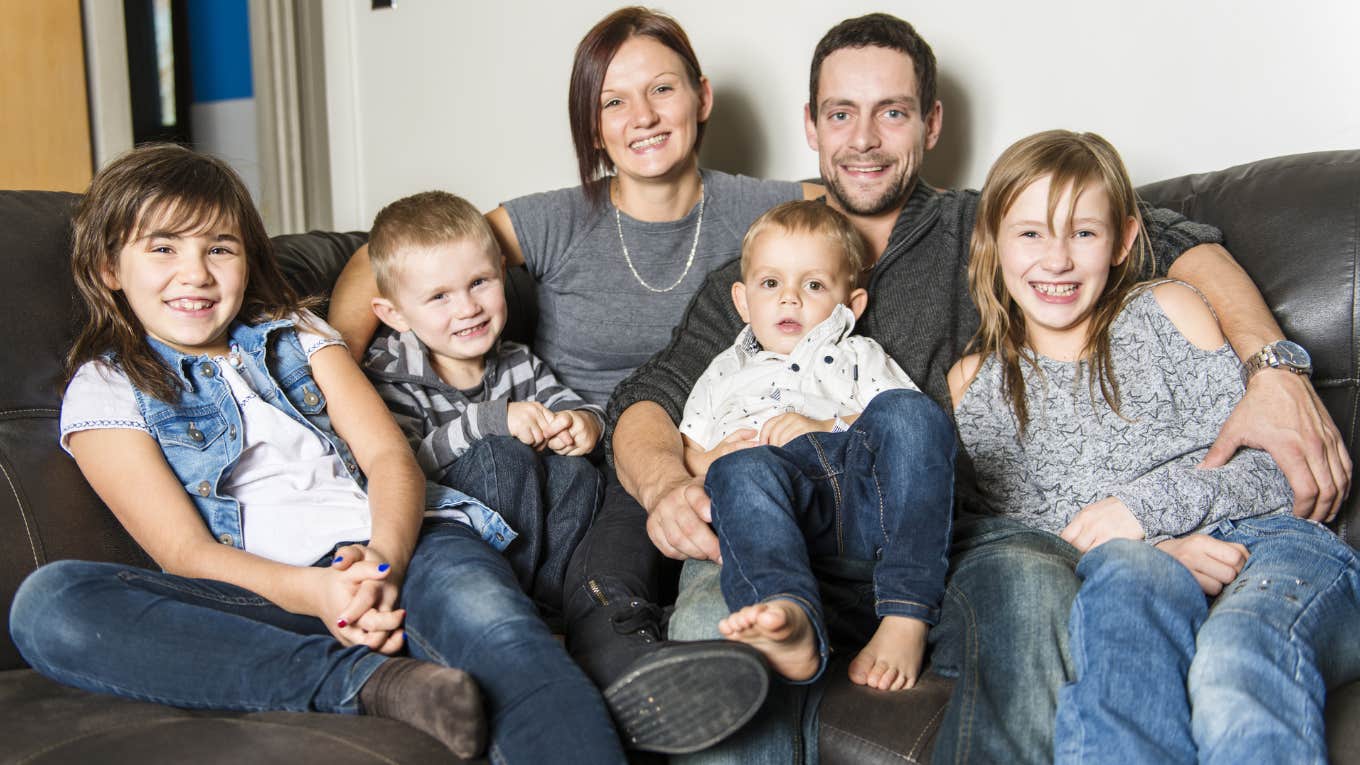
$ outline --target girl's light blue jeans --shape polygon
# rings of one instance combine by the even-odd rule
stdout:
[[[1327,689],[1360,678],[1360,572],[1355,551],[1324,528],[1287,514],[1218,524],[1211,533],[1217,539],[1244,544],[1250,556],[1240,575],[1210,602],[1188,570],[1172,556],[1141,541],[1115,540],[1088,551],[1076,566],[1083,581],[1071,611],[1069,645],[1076,679],[1060,691],[1054,749],[1058,763],[1088,762],[1161,763],[1326,762],[1323,712]]]
[[[251,711],[278,710],[358,714],[358,692],[386,657],[360,646],[342,647],[317,618],[290,613],[250,591],[222,582],[186,578],[124,565],[65,560],[39,568],[20,586],[10,613],[11,634],[22,655],[35,669],[54,680],[87,690],[182,707]],[[490,758],[496,762],[622,762],[624,757],[601,697],[541,620],[503,557],[461,523],[427,523],[402,586],[407,651],[412,657],[463,669],[476,679],[486,700],[491,736]]]

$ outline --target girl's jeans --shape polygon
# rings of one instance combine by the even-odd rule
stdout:
[[[734,609],[774,599],[789,599],[804,608],[815,630],[822,663],[812,681],[824,670],[830,647],[819,582],[812,563],[832,559],[870,562],[873,612],[853,616],[871,635],[876,618],[895,615],[936,623],[943,594],[952,517],[955,440],[952,424],[941,408],[921,393],[896,389],[878,395],[845,433],[809,433],[782,446],[744,449],[717,460],[709,470],[705,486],[712,500],[712,523],[720,543],[722,557],[721,588],[728,606]]]
[[[182,707],[246,711],[275,710],[359,714],[358,692],[386,657],[361,646],[342,647],[317,618],[287,612],[248,590],[221,582],[188,578],[122,565],[65,560],[46,565],[30,575],[17,592],[9,619],[13,638],[24,658],[44,676],[82,689]],[[496,762],[623,762],[623,756],[601,697],[549,632],[503,558],[468,527],[457,523],[428,523],[424,529],[402,587],[407,652],[413,657],[463,669],[476,678],[485,698],[491,734],[491,759]]]
[[[1210,603],[1190,572],[1171,556],[1141,541],[1113,540],[1086,553],[1076,569],[1083,582],[1071,611],[1069,645],[1077,679],[1060,692],[1054,751],[1058,762],[1244,763],[1257,762],[1326,763],[1323,708],[1327,689],[1360,678],[1360,570],[1354,550],[1325,529],[1286,514],[1218,524],[1210,534],[1219,539],[1246,545],[1250,556],[1241,574]]]

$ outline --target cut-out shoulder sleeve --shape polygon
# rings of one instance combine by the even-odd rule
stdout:
[[[979,490],[989,509],[1057,534],[1082,507],[1113,495],[1125,503],[1141,524],[1149,542],[1186,534],[1220,521],[1287,511],[1292,499],[1287,482],[1266,452],[1243,448],[1227,465],[1210,471],[1197,467],[1243,393],[1240,363],[1227,342],[1211,350],[1198,348],[1175,327],[1153,292],[1141,292],[1129,301],[1111,328],[1111,355],[1120,396],[1117,413],[1089,378],[1087,365],[1038,357],[1033,364],[1022,364],[1028,422],[1021,436],[1006,399],[996,359],[985,359],[954,410],[960,439],[973,462]],[[1173,285],[1173,297],[1198,301],[1193,292]]]
[[[1213,309],[1202,294],[1191,285],[1178,281],[1167,281],[1150,288],[1154,297],[1173,327],[1189,342],[1202,350],[1215,351],[1223,345],[1225,338]]]

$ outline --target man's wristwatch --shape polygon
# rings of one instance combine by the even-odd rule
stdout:
[[[1303,347],[1289,340],[1281,340],[1265,345],[1262,349],[1245,360],[1243,370],[1244,382],[1257,372],[1267,368],[1282,369],[1306,376],[1310,375],[1313,369],[1310,355]]]

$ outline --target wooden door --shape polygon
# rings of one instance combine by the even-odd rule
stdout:
[[[0,188],[84,191],[93,175],[80,0],[0,0]]]

